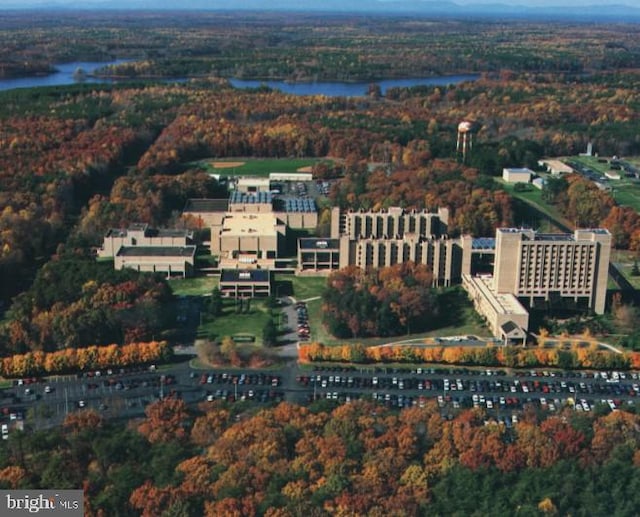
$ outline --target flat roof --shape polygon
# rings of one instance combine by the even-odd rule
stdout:
[[[223,269],[220,278],[220,282],[234,282],[238,283],[245,282],[270,282],[270,271],[267,269],[248,269],[244,270],[240,269]]]
[[[513,294],[507,293],[495,293],[493,290],[493,277],[473,277],[469,275],[465,275],[476,287],[482,295],[493,307],[496,313],[504,315],[511,314],[528,315],[527,311]]]
[[[122,238],[126,237],[128,233],[128,229],[122,229],[112,228],[107,231],[105,237],[109,237]]]
[[[237,183],[243,185],[262,185],[260,186],[269,185],[270,180],[268,177],[242,176],[237,179]]]
[[[229,203],[232,204],[271,204],[273,200],[271,192],[263,192],[249,193],[237,191],[233,191],[230,196]]]
[[[300,249],[339,249],[339,239],[319,238],[299,238],[299,245]]]
[[[482,238],[472,238],[472,250],[494,250],[496,246],[496,239],[494,238],[480,237]]]
[[[135,223],[124,229],[113,228],[108,230],[106,237],[124,238],[132,231],[143,231],[145,237],[192,237],[192,232],[184,229],[161,229],[149,228],[146,223]]]
[[[145,236],[152,237],[191,237],[193,232],[183,229],[154,229],[150,228],[145,232]]]
[[[282,209],[286,212],[298,212],[307,213],[316,212],[317,208],[314,200],[309,198],[295,197],[287,197],[280,200],[279,201],[281,204]]]
[[[533,173],[533,171],[527,168],[519,168],[515,167],[517,168],[505,168],[504,170],[509,172],[512,173]]]
[[[570,234],[536,234],[535,239],[537,241],[574,241],[574,235]]]
[[[229,208],[229,199],[188,199],[183,212],[226,212]]]
[[[239,236],[244,237],[248,236],[275,235],[277,232],[277,219],[272,212],[260,213],[238,212],[232,212],[226,214],[223,221],[221,236]]]
[[[191,257],[195,255],[196,247],[197,246],[192,245],[181,247],[161,246],[121,246],[116,256],[139,257]]]

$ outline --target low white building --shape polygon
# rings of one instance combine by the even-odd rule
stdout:
[[[574,172],[573,168],[561,161],[556,159],[550,159],[548,160],[540,160],[538,163],[539,165],[544,167],[553,175],[569,174]]]
[[[508,183],[529,183],[534,173],[530,169],[526,168],[503,168],[503,180]]]

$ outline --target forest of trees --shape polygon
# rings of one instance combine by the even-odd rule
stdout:
[[[168,398],[147,406],[145,419],[127,425],[106,421],[92,410],[68,414],[64,427],[31,433],[16,432],[0,444],[0,484],[1,488],[84,487],[86,516],[147,516],[192,515],[252,517],[260,515],[278,517],[341,515],[547,515],[635,515],[640,504],[640,417],[624,411],[579,413],[569,409],[553,417],[527,408],[517,423],[507,426],[488,417],[483,410],[465,410],[447,418],[442,416],[435,400],[399,412],[362,400],[337,407],[322,401],[308,408],[284,403],[268,409],[251,409],[240,404],[204,403],[199,410],[190,410],[180,399]]]
[[[617,206],[615,201],[609,193],[600,189],[591,181],[576,174],[572,174],[565,177],[549,178],[543,190],[543,198],[548,202],[556,206],[562,215],[568,220],[574,222],[576,227],[605,227],[611,232],[614,248],[640,251],[640,214],[630,206]]]
[[[432,272],[427,266],[410,261],[392,266],[364,271],[356,267],[349,267],[331,273],[327,281],[327,286],[323,294],[322,303],[323,322],[333,336],[345,338],[380,336],[389,336],[405,333],[417,332],[434,327],[439,311],[436,296],[432,289]]]
[[[407,77],[507,70],[577,74],[595,70],[631,69],[640,66],[640,51],[634,24],[595,24],[532,22],[505,23],[501,21],[427,18],[373,14],[362,16],[324,13],[321,18],[307,13],[244,13],[227,12],[185,12],[181,13],[137,12],[128,16],[122,12],[116,17],[104,12],[57,13],[55,17],[36,12],[29,12],[27,29],[23,12],[7,13],[0,24],[0,36],[5,43],[0,54],[0,73],[6,77],[42,73],[50,70],[53,64],[63,62],[126,59],[124,63],[101,70],[102,74],[128,78],[143,77],[196,77],[205,75],[259,79],[368,81],[394,77]]]
[[[173,296],[164,278],[131,270],[115,271],[111,263],[98,263],[91,257],[66,254],[50,261],[39,270],[31,288],[16,297],[7,315],[5,324],[0,329],[0,351],[2,355],[32,351],[50,352],[63,349],[151,340],[167,327],[167,322],[174,319],[165,315],[169,308],[166,304]]]

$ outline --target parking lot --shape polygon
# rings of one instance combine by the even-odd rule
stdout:
[[[283,401],[304,404],[323,399],[339,405],[364,398],[395,409],[425,406],[430,399],[435,400],[445,417],[466,408],[481,408],[510,426],[524,408],[531,407],[553,413],[568,407],[580,412],[592,412],[596,407],[611,410],[632,406],[640,393],[640,379],[637,372],[587,372],[454,368],[424,368],[363,367],[332,365],[299,366],[293,361],[277,369],[264,370],[238,369],[195,369],[186,361],[158,370],[146,368],[114,371],[88,372],[78,375],[41,379],[22,379],[14,382],[14,387],[1,391],[0,422],[11,427],[26,419],[35,428],[59,425],[67,413],[86,408],[96,409],[107,418],[133,418],[143,416],[146,405],[160,398],[170,396],[180,397],[190,406],[216,401],[273,404]]]

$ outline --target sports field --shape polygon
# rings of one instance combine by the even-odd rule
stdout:
[[[261,159],[253,158],[240,158],[218,159],[210,158],[191,163],[190,165],[195,165],[203,168],[209,172],[231,176],[237,175],[250,176],[267,176],[271,173],[275,173],[280,172],[284,173],[305,172],[310,172],[313,165],[324,160],[313,158],[288,158],[284,159],[270,158]]]

